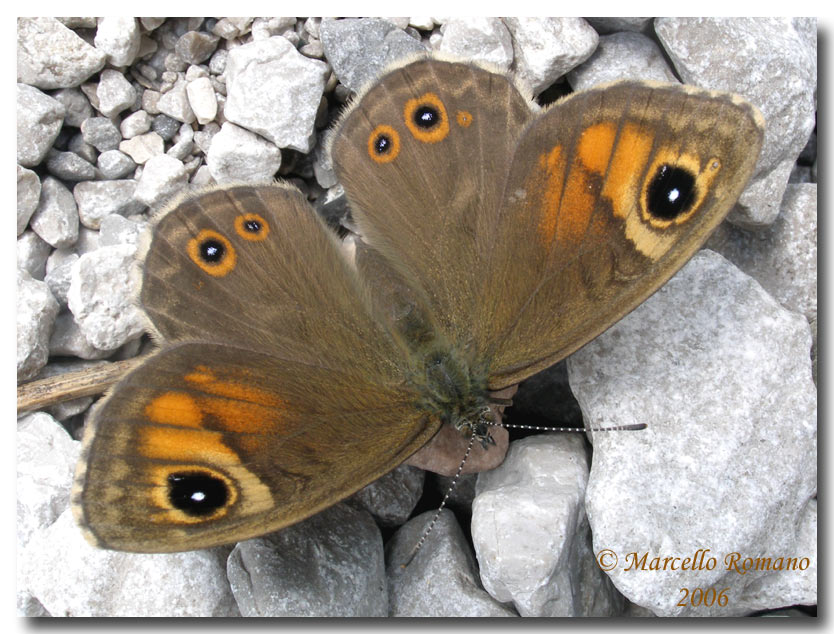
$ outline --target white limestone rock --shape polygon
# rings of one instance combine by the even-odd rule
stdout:
[[[89,343],[100,350],[114,350],[125,343],[141,336],[145,330],[143,317],[134,300],[136,280],[129,275],[136,249],[133,245],[102,246],[95,251],[82,255],[73,266],[71,285],[68,294],[68,304],[79,327]]]
[[[78,86],[92,75],[102,69],[106,61],[106,54],[91,45],[56,19],[51,17],[40,17],[28,18],[20,17],[17,22],[17,81],[46,89],[52,89]]]
[[[472,536],[480,568],[480,577],[486,590],[499,602],[512,603],[521,616],[614,616],[622,613],[624,601],[597,564],[591,546],[591,536],[584,505],[589,466],[583,438],[576,434],[546,434],[526,438],[513,442],[503,463],[496,469],[479,474],[472,510]]]
[[[17,280],[17,380],[21,381],[33,378],[46,363],[48,356],[48,343],[59,308],[58,302],[53,298],[46,283],[35,279],[26,271],[18,269]]]
[[[239,616],[225,573],[225,561],[228,549],[220,548],[169,554],[137,554],[112,551],[95,548],[86,542],[68,509],[50,526],[34,535],[23,551],[23,564],[29,590],[53,616],[122,617],[224,617]]]
[[[575,17],[565,18],[503,18],[513,38],[514,59],[513,70],[517,79],[531,88],[534,95],[538,95],[562,76],[590,57],[597,45],[599,36],[584,19]]]
[[[589,426],[609,426],[646,423],[646,431],[594,434],[594,458],[585,502],[597,552],[609,548],[620,560],[608,573],[618,589],[631,601],[662,616],[709,615],[740,615],[767,608],[816,603],[816,546],[810,529],[816,492],[816,390],[811,377],[811,331],[804,316],[785,310],[755,282],[718,254],[702,250],[660,290],[629,315],[568,359],[570,382]],[[792,571],[758,570],[740,574],[728,566],[736,552],[741,557],[809,557],[808,569]],[[679,606],[682,588],[707,588],[726,589],[727,602]],[[709,570],[691,562],[682,570],[684,558],[695,556],[699,549],[708,549],[716,564]],[[680,557],[674,565],[651,564],[654,558]],[[646,555],[646,569],[633,569]]]
[[[382,538],[369,513],[340,503],[300,523],[263,537],[240,542],[228,559],[228,577],[242,615],[272,617],[281,616],[348,617],[388,616]]]

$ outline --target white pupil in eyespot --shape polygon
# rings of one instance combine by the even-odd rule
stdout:
[[[196,491],[191,495],[191,499],[196,502],[201,502],[205,500],[206,496],[205,492],[200,491]]]
[[[675,202],[680,196],[680,191],[676,188],[671,190],[668,194],[668,198],[669,202]]]

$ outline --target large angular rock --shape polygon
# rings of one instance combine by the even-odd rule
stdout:
[[[96,49],[107,54],[107,61],[114,66],[123,67],[131,65],[135,60],[139,52],[141,40],[141,33],[136,18],[124,16],[102,17],[98,22],[94,41]]]
[[[77,241],[79,233],[79,212],[72,193],[59,179],[48,176],[43,180],[40,199],[38,206],[30,221],[31,228],[44,240],[55,248],[66,248],[73,245]]]
[[[730,218],[735,224],[759,226],[772,223],[779,211],[779,204],[794,163],[807,142],[815,126],[817,69],[816,38],[806,34],[815,32],[815,20],[783,18],[657,18],[654,29],[684,82],[716,90],[725,90],[742,95],[759,108],[767,123],[763,146],[754,177]]]
[[[113,350],[127,342],[140,337],[145,330],[145,321],[135,302],[136,282],[130,273],[136,249],[134,245],[116,245],[102,247],[92,252],[82,255],[73,266],[71,285],[68,294],[68,304],[79,327],[90,344],[101,350]]]
[[[54,18],[48,17],[21,18],[17,21],[17,78],[19,82],[46,89],[52,89],[78,86],[92,75],[102,69],[106,61],[105,53],[90,45],[70,29]]]
[[[226,119],[267,138],[279,147],[308,152],[313,146],[315,118],[329,72],[325,63],[302,56],[289,41],[280,36],[251,42],[230,51],[226,67],[227,96],[224,113]]]
[[[49,340],[59,308],[58,302],[53,298],[46,283],[32,278],[28,272],[18,269],[17,278],[17,377],[18,381],[26,380],[34,377],[46,363],[48,356],[48,348]]]
[[[718,254],[702,250],[658,292],[636,310],[568,359],[570,382],[590,426],[647,423],[646,431],[594,434],[594,458],[585,502],[597,552],[610,551],[603,563],[615,565],[608,572],[616,587],[631,601],[661,615],[738,615],[795,604],[816,604],[816,541],[813,529],[816,519],[816,390],[811,377],[811,331],[804,316],[785,310],[754,281]],[[726,601],[681,602],[681,588],[725,590]],[[732,565],[750,558],[771,558],[771,564],[742,574]],[[789,557],[806,558],[800,570],[775,569]],[[697,556],[699,549],[708,549],[703,566]]]
[[[124,617],[216,616],[221,617],[239,616],[225,573],[226,549],[211,549],[169,554],[139,554],[111,551],[95,548],[86,542],[68,509],[50,526],[34,535],[23,551],[22,563],[29,590],[53,616]]]
[[[17,163],[25,167],[32,167],[39,164],[46,156],[61,129],[66,110],[64,105],[36,88],[20,83],[17,87]]]
[[[321,21],[320,33],[325,55],[339,80],[348,90],[354,93],[376,78],[389,66],[397,61],[426,50],[424,45],[388,20],[375,18],[347,19],[338,20],[326,18]]]
[[[515,76],[532,90],[533,94],[537,95],[551,85],[560,77],[577,66],[593,53],[597,45],[599,36],[584,19],[575,17],[561,18],[534,18],[521,17],[503,19],[513,38],[514,60],[513,68]]]
[[[34,231],[26,230],[17,240],[16,251],[18,268],[27,271],[35,280],[44,280],[45,274],[45,265],[52,249],[50,245],[43,240]]]
[[[624,601],[597,564],[591,546],[591,536],[584,505],[589,466],[583,438],[578,434],[542,434],[513,442],[505,460],[497,469],[479,474],[472,510],[472,536],[480,567],[480,576],[486,590],[499,602],[512,602],[522,616],[613,616],[622,613]]]
[[[41,190],[41,184],[38,174],[17,164],[17,235],[20,236],[26,228],[32,215],[36,209],[40,200]]]
[[[649,80],[667,82],[674,82],[678,81],[664,57],[663,52],[656,42],[643,34],[628,31],[616,33],[600,37],[598,45],[591,57],[570,72],[566,77],[575,91],[583,90],[595,85],[626,79]]]
[[[267,536],[238,543],[228,560],[228,575],[236,600],[244,616],[357,616],[387,616],[387,600],[381,535],[369,514],[340,503],[302,522]]]
[[[790,310],[802,313],[811,321],[817,318],[817,185],[813,183],[788,184],[781,205],[781,212],[773,224],[756,230],[739,228],[724,222],[709,240],[708,246],[722,254],[742,270],[755,279],[776,299]]]
[[[137,181],[130,179],[126,180],[96,181],[85,181],[77,184],[72,193],[78,205],[78,214],[82,223],[89,228],[98,230],[103,220],[114,213],[126,216],[142,212],[146,206],[134,197],[137,186]]]
[[[441,32],[443,36],[438,51],[464,59],[471,59],[487,63],[503,71],[508,70],[513,60],[513,45],[509,30],[500,19],[487,17],[463,17],[459,18],[451,18],[441,26]]]
[[[419,551],[412,557],[413,550],[433,518],[435,511],[426,512],[412,519],[399,530],[386,546],[387,573],[391,617],[426,617],[517,616],[514,611],[493,599],[483,588],[478,577],[475,559],[459,525],[451,511],[444,509]]]
[[[275,144],[244,128],[226,121],[220,130],[212,139],[206,159],[207,166],[216,182],[220,183],[229,181],[264,182],[274,178],[281,164],[282,157],[279,149]]]

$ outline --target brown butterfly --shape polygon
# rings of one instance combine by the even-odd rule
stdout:
[[[101,547],[140,552],[180,551],[234,542],[283,528],[336,503],[402,463],[447,424],[488,443],[490,391],[513,385],[570,354],[636,307],[680,268],[728,213],[753,171],[762,141],[762,115],[740,98],[679,85],[626,81],[579,92],[542,111],[507,77],[478,66],[423,57],[386,73],[359,97],[342,118],[331,140],[332,157],[362,236],[353,261],[297,190],[282,184],[222,186],[179,199],[163,210],[153,229],[141,269],[141,301],[162,348],[118,383],[98,408],[86,430],[73,498],[76,517],[89,539]]]

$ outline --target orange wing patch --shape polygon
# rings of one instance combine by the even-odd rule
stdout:
[[[542,192],[543,199],[542,214],[538,227],[538,233],[544,245],[550,246],[555,236],[557,219],[562,195],[564,174],[564,161],[561,156],[562,148],[557,145],[547,153],[539,156],[538,165],[540,173],[544,175],[544,180]]]
[[[233,379],[220,379],[208,366],[198,365],[184,377],[185,383],[195,389],[170,390],[157,396],[145,406],[144,413],[152,423],[139,426],[137,430],[137,452],[156,463],[146,472],[154,503],[160,512],[149,517],[150,521],[185,524],[193,524],[215,519],[225,514],[242,495],[247,501],[247,509],[253,513],[260,512],[270,507],[272,497],[269,489],[247,466],[239,454],[224,441],[230,431],[243,434],[239,439],[243,446],[257,438],[258,433],[273,433],[285,426],[282,417],[289,405],[275,394],[248,384],[245,373],[240,373]],[[228,501],[208,515],[192,516],[173,506],[169,497],[170,476],[194,471],[223,482],[229,496]],[[269,442],[268,438],[260,438],[258,442]]]
[[[591,218],[596,196],[589,178],[590,173],[576,160],[568,175],[568,179],[559,211],[556,239],[559,244],[576,244],[580,242],[586,231]]]
[[[616,137],[616,126],[610,122],[604,122],[589,127],[582,134],[579,140],[577,154],[584,168],[599,175],[603,175],[606,172]]]
[[[274,394],[245,383],[245,375],[241,377],[242,381],[220,380],[208,367],[200,365],[184,377],[186,382],[198,388],[201,393],[191,393],[175,390],[166,392],[155,398],[146,406],[145,413],[149,419],[157,423],[179,427],[203,428],[206,416],[213,416],[212,422],[223,430],[241,433],[263,433],[274,432],[278,426],[281,413],[288,409],[288,404]]]
[[[632,124],[626,124],[623,129],[617,142],[613,157],[608,169],[602,194],[611,201],[615,217],[625,218],[629,215],[638,198],[639,180],[642,174],[652,148],[653,136],[649,134]]]
[[[203,410],[219,418],[226,430],[238,432],[266,432],[275,430],[276,417],[288,409],[287,403],[274,394],[241,382],[218,379],[208,366],[195,366],[195,371],[185,376],[186,382],[199,386],[202,390],[216,397],[202,397],[200,400]],[[241,378],[244,382],[246,378],[245,372]]]
[[[676,236],[663,231],[668,225],[684,223],[697,209],[701,202],[700,197],[690,212],[671,221],[661,221],[639,210],[646,205],[644,179],[655,141],[653,132],[629,121],[619,127],[613,122],[600,122],[585,129],[580,135],[572,161],[558,145],[539,157],[539,174],[534,177],[542,196],[542,215],[538,228],[540,239],[548,247],[555,242],[563,247],[579,243],[587,232],[599,195],[608,201],[614,216],[625,222],[625,237],[644,255],[655,260],[662,256],[674,241]],[[698,176],[699,191],[705,191],[711,183],[715,172],[705,174],[697,164],[697,157],[669,148],[658,152],[653,165],[660,163],[682,166]]]
[[[160,424],[200,428],[202,420],[202,409],[192,396],[181,392],[172,391],[166,392],[152,400],[145,408],[145,413],[149,419]]]
[[[565,183],[566,165],[561,146],[555,146],[550,152],[539,157],[539,168],[545,172],[544,203],[543,215],[539,225],[539,233],[545,245],[550,245],[554,240],[559,244],[577,244],[587,231],[596,198],[590,177],[594,174],[601,176],[606,173],[617,134],[616,126],[608,121],[588,127],[581,135],[577,144],[577,151],[572,163]]]
[[[232,465],[239,462],[236,452],[228,448],[222,441],[223,432],[214,432],[201,429],[192,429],[164,427],[147,427],[141,431],[141,453],[155,460],[187,461],[204,462],[220,465]]]

